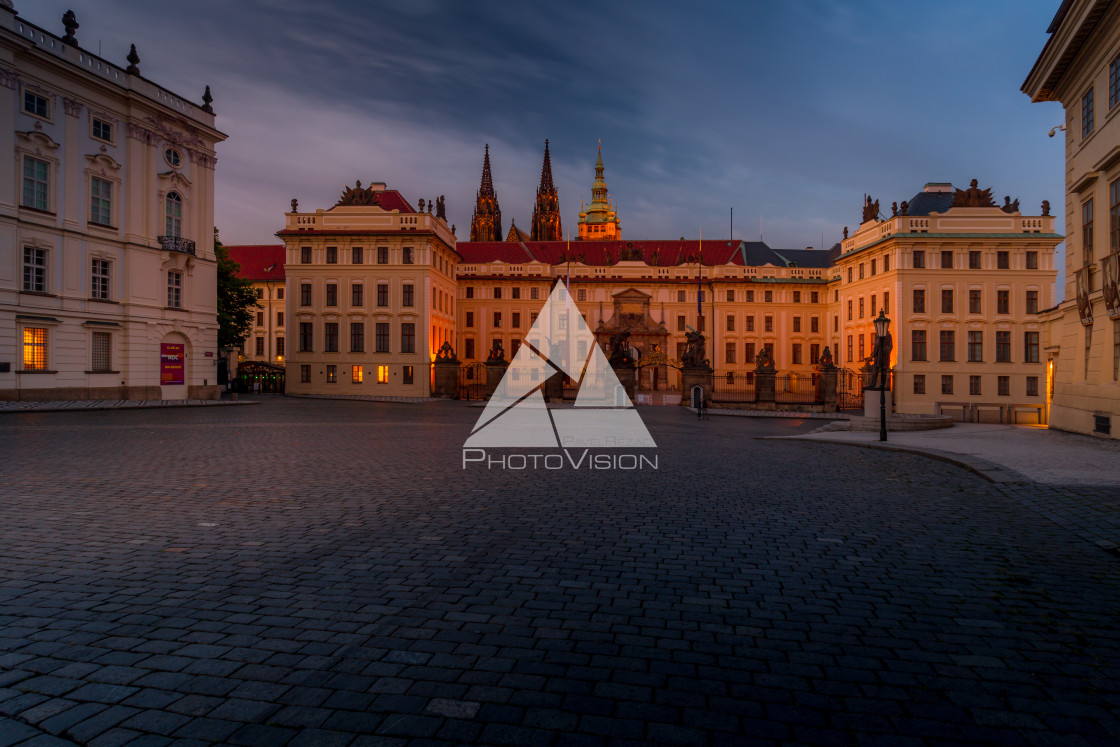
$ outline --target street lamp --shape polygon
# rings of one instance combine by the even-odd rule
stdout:
[[[876,374],[879,378],[880,404],[880,442],[886,442],[887,438],[885,400],[891,343],[889,333],[890,319],[885,315],[885,311],[881,309],[879,315],[873,322],[876,334],[875,357],[875,368]]]

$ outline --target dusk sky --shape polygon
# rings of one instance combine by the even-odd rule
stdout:
[[[1046,133],[1064,119],[1058,103],[1034,104],[1018,90],[1044,43],[1058,0],[941,0],[936,3],[882,1],[680,2],[367,2],[79,0],[15,0],[21,17],[61,35],[61,15],[70,7],[77,13],[79,44],[124,67],[130,42],[137,45],[143,75],[197,102],[206,83],[212,87],[218,127],[230,137],[218,146],[216,218],[224,243],[273,243],[293,196],[304,211],[331,206],[345,183],[383,181],[412,201],[446,195],[448,218],[466,240],[486,142],[489,146],[504,226],[529,227],[545,139],[549,137],[565,232],[575,232],[581,197],[589,201],[597,140],[602,140],[607,183],[622,222],[623,238],[727,237],[732,206],[736,239],[763,237],[773,247],[800,248],[837,242],[844,226],[858,225],[865,191],[879,199],[887,215],[892,201],[907,200],[928,181],[950,181],[962,188],[974,177],[998,196],[1019,197],[1024,211],[1036,214],[1043,198],[1054,205],[1063,232],[1063,140]]]

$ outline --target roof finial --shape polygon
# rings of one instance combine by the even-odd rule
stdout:
[[[66,33],[62,40],[63,43],[77,47],[78,43],[74,33],[79,27],[75,14],[72,10],[67,10],[63,16],[62,20]]]
[[[213,97],[212,97],[209,85],[206,85],[204,94],[202,98],[203,103],[202,110],[210,114],[214,113],[212,106]]]
[[[130,51],[126,59],[130,63],[126,70],[126,74],[139,75],[140,71],[138,65],[140,61],[135,44],[131,44]]]

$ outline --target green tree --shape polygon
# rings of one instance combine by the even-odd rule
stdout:
[[[217,228],[215,228],[214,245],[217,262],[217,309],[219,326],[218,343],[219,348],[239,348],[250,333],[254,319],[254,310],[260,307],[251,281],[240,276],[238,263],[231,259],[229,253],[220,242]]]

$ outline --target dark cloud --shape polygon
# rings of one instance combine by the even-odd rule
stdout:
[[[1045,198],[1058,206],[1063,191],[1061,142],[1044,136],[1063,117],[1057,105],[1033,105],[1017,90],[1040,49],[1057,0],[915,3],[878,0],[851,5],[815,0],[779,2],[465,2],[418,0],[403,3],[270,1],[17,0],[17,9],[32,22],[56,30],[66,8],[78,13],[82,45],[122,64],[130,42],[138,45],[145,75],[188,97],[197,98],[207,83],[213,88],[219,127],[231,137],[219,147],[217,220],[228,243],[269,242],[293,196],[306,208],[330,205],[344,182],[384,180],[411,199],[446,194],[450,219],[465,237],[485,144],[489,142],[504,220],[528,227],[545,138],[550,138],[565,227],[574,230],[581,195],[588,199],[597,140],[602,139],[607,179],[627,237],[727,235],[730,206],[735,206],[737,236],[754,237],[762,221],[767,242],[793,248],[835,241],[843,225],[856,223],[864,191],[889,202],[907,199],[927,181],[965,182],[974,177],[1032,208]]]

